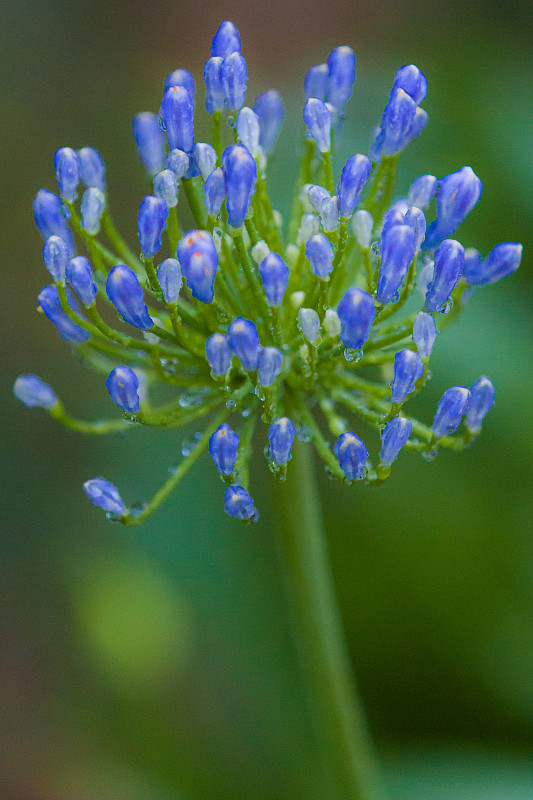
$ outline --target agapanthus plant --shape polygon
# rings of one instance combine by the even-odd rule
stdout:
[[[313,448],[334,480],[378,484],[386,480],[403,449],[433,460],[441,447],[460,451],[478,435],[496,394],[489,378],[473,376],[471,386],[453,386],[443,393],[432,420],[418,421],[409,414],[409,401],[423,389],[438,330],[452,321],[474,289],[510,275],[521,264],[521,244],[498,243],[486,257],[451,238],[482,196],[482,182],[467,165],[441,178],[415,175],[407,196],[394,199],[395,172],[400,152],[423,131],[429,117],[422,107],[428,81],[414,64],[399,68],[369,150],[337,165],[334,155],[357,70],[351,47],[335,47],[325,63],[310,68],[304,80],[303,118],[305,134],[290,220],[283,220],[271,201],[267,187],[269,161],[285,119],[281,94],[270,88],[246,106],[247,68],[238,31],[231,22],[223,22],[216,33],[204,70],[205,108],[212,120],[211,142],[195,142],[196,91],[195,77],[183,67],[167,75],[158,113],[142,112],[133,118],[133,136],[141,162],[153,182],[153,192],[139,201],[138,243],[127,243],[112,223],[103,159],[95,149],[61,147],[53,158],[59,194],[41,188],[33,201],[35,223],[44,240],[43,259],[53,281],[39,293],[39,308],[86,364],[105,374],[106,388],[121,413],[114,419],[86,422],[70,417],[51,387],[32,374],[17,377],[14,394],[27,406],[43,406],[56,420],[77,431],[100,434],[129,428],[125,423],[172,429],[195,423],[195,443],[156,495],[143,506],[128,507],[116,487],[102,477],[87,480],[83,488],[91,501],[127,526],[141,523],[170,493],[205,450],[220,476],[225,513],[248,523],[258,517],[248,476],[254,444],[266,453],[266,466],[279,482],[303,479],[291,469],[298,453]],[[354,792],[355,779],[345,775],[345,797],[370,797],[371,791]],[[184,231],[180,208],[186,202],[196,228]],[[161,386],[171,393],[167,403],[153,407]],[[305,528],[307,510],[299,508],[296,489],[293,505]]]

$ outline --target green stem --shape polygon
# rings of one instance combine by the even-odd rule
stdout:
[[[375,226],[380,222],[384,212],[391,203],[395,181],[398,158],[398,154],[393,156],[383,156],[380,164],[377,170],[370,192],[363,207],[371,214]]]
[[[384,793],[381,788],[362,710],[353,690],[351,671],[332,581],[310,449],[308,445],[296,442],[293,453],[290,484],[273,480],[272,492],[278,519],[278,526],[288,598],[292,611],[294,632],[307,685],[309,699],[320,740],[320,748],[328,760],[339,800],[382,800]]]
[[[322,157],[323,161],[325,177],[325,187],[332,196],[334,192],[333,171],[331,158],[331,154],[328,150],[328,152],[322,153]]]

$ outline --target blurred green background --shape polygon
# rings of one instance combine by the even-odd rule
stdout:
[[[43,412],[26,410],[12,399],[11,385],[18,372],[36,372],[53,385],[75,415],[88,418],[110,414],[104,382],[75,363],[49,323],[35,313],[37,292],[47,281],[31,216],[31,197],[41,185],[54,189],[52,154],[61,145],[98,147],[107,162],[110,202],[125,234],[135,245],[136,209],[147,186],[130,137],[130,119],[137,110],[158,109],[164,75],[180,65],[195,71],[202,106],[201,72],[218,21],[229,17],[239,26],[250,76],[249,97],[276,85],[287,100],[287,123],[272,169],[274,202],[286,212],[299,143],[302,80],[308,66],[323,60],[335,44],[352,44],[358,56],[358,78],[337,160],[366,149],[398,66],[415,62],[429,78],[429,127],[401,158],[399,193],[425,171],[441,176],[468,163],[484,181],[483,199],[458,233],[463,243],[486,252],[498,241],[522,240],[525,260],[517,276],[476,293],[460,322],[438,340],[432,364],[434,377],[417,404],[420,417],[429,421],[442,390],[488,373],[497,387],[497,402],[479,442],[460,456],[445,452],[432,465],[404,453],[389,482],[378,490],[321,483],[336,584],[358,679],[395,800],[520,800],[533,798],[533,549],[531,486],[533,476],[531,274],[533,199],[533,6],[522,2],[340,2],[226,2],[3,0],[0,8],[3,66],[0,78],[3,302],[2,439],[2,650],[0,656],[0,797],[9,800],[272,800],[310,797],[323,782],[299,686],[297,661],[289,639],[262,456],[254,464],[254,492],[262,517],[257,527],[233,525],[221,510],[221,487],[207,462],[198,467],[159,512],[137,530],[113,526],[83,498],[81,482],[100,473],[119,485],[127,501],[147,499],[178,459],[183,433],[136,431],[106,440],[85,438],[58,427]]]

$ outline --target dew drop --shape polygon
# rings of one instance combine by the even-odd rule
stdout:
[[[135,416],[130,414],[126,412],[124,412],[123,417],[123,421],[127,424],[136,424],[137,420]]]
[[[138,517],[147,507],[149,503],[143,502],[138,502],[133,505],[129,510],[130,516]]]
[[[265,397],[265,395],[262,386],[258,383],[254,388],[254,394],[262,401],[264,401]]]
[[[299,442],[308,443],[311,439],[311,429],[305,426],[301,426],[296,429],[296,436]]]
[[[375,256],[379,256],[379,251],[380,253],[379,246],[379,241],[377,240],[371,244],[370,250]]]
[[[420,454],[424,460],[428,462],[433,462],[436,458],[438,454],[438,450],[433,450],[431,451],[424,451]]]

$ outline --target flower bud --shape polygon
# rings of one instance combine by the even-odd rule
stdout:
[[[298,325],[305,339],[311,343],[313,343],[318,339],[320,332],[320,319],[316,311],[310,308],[300,308],[298,312]]]
[[[106,382],[106,386],[112,401],[116,403],[121,409],[130,414],[137,414],[140,410],[140,404],[138,392],[139,386],[139,380],[135,372],[130,368],[126,366],[118,366],[112,370]]]
[[[333,338],[339,336],[341,331],[341,325],[339,317],[335,309],[327,309],[325,315],[323,326],[328,336]]]
[[[352,349],[359,350],[368,339],[375,316],[375,310],[373,298],[369,294],[358,288],[350,288],[338,304],[337,312],[341,323],[340,338],[345,347]]]
[[[310,263],[311,272],[319,278],[327,278],[333,269],[333,247],[325,235],[321,233],[317,233],[309,238],[305,247],[305,254]]]
[[[218,254],[212,237],[209,232],[202,230],[189,230],[181,239],[178,245],[177,251],[177,255],[182,267],[184,276],[189,266],[193,254],[199,252],[203,253],[218,267]]]
[[[408,209],[404,216],[405,224],[407,225],[413,230],[415,243],[415,252],[418,252],[425,236],[426,226],[426,219],[424,213],[418,208],[413,206]]]
[[[58,401],[58,399],[52,387],[45,383],[38,376],[30,374],[19,375],[14,382],[13,391],[15,397],[23,403],[27,407],[40,407],[49,409],[54,407]]]
[[[369,248],[373,229],[373,219],[369,212],[365,210],[359,210],[352,216],[352,229],[357,242],[361,248]]]
[[[77,256],[70,259],[66,267],[66,279],[78,297],[85,306],[92,306],[94,303],[94,299],[97,293],[97,286],[93,279],[92,269],[88,259],[83,256]]]
[[[194,298],[199,300],[204,303],[208,304],[212,302],[214,298],[214,282],[218,265],[218,257],[214,260],[209,253],[202,252],[194,252],[189,259],[186,267],[183,267],[183,272],[188,286],[191,291]]]
[[[380,463],[384,466],[390,466],[396,459],[412,433],[412,423],[410,419],[397,416],[390,420],[387,424],[381,436],[382,444],[380,452]]]
[[[432,431],[437,438],[454,433],[460,425],[463,415],[467,412],[470,399],[470,391],[464,387],[452,387],[444,392],[438,404],[432,427]]]
[[[90,147],[85,147],[77,150],[79,173],[80,180],[84,183],[87,188],[95,188],[99,190],[104,194],[106,190],[105,165],[101,155],[98,151]]]
[[[108,273],[106,284],[106,292],[109,299],[127,323],[142,330],[150,330],[154,325],[144,301],[144,294],[141,286],[134,272],[125,265],[118,264]]]
[[[194,144],[194,110],[192,100],[187,90],[180,86],[173,86],[166,91],[162,100],[159,115],[167,140],[170,149],[179,149],[189,154],[193,151]]]
[[[166,226],[168,214],[168,207],[163,199],[149,195],[144,197],[139,208],[138,219],[138,234],[142,253],[145,258],[152,258],[162,246],[162,233]]]
[[[392,383],[392,402],[397,404],[405,401],[408,394],[414,391],[416,380],[421,377],[424,372],[424,365],[418,353],[404,349],[395,354],[394,367],[394,375]]]
[[[293,421],[286,417],[276,419],[269,427],[268,437],[270,448],[270,454],[276,464],[282,465],[288,462],[291,457],[291,451],[296,434],[296,430]]]
[[[237,229],[242,227],[249,209],[257,177],[257,168],[254,158],[243,145],[231,145],[224,150],[222,157],[222,166],[226,180],[227,200],[228,222],[230,226]]]
[[[179,86],[187,90],[194,106],[196,89],[194,77],[188,70],[181,68],[173,71],[167,75],[164,81],[164,93],[169,89],[175,86]]]
[[[230,325],[228,329],[229,342],[230,346],[241,362],[245,370],[250,371],[256,370],[258,365],[258,357],[260,350],[260,342],[256,327],[254,323],[241,317],[237,317]]]
[[[289,275],[289,270],[287,266],[278,254],[271,252],[263,259],[259,265],[259,270],[262,279],[265,292],[269,303],[274,306],[280,305],[288,285]]]
[[[337,186],[337,192],[339,199],[341,216],[346,218],[352,215],[359,201],[361,192],[370,174],[371,166],[370,160],[364,155],[356,154],[348,159],[345,164],[342,171],[340,180]]]
[[[205,345],[207,359],[210,367],[214,374],[220,377],[226,374],[229,368],[231,362],[232,352],[230,346],[228,336],[218,333],[214,333],[206,340]]]
[[[46,241],[43,247],[43,260],[46,267],[54,280],[55,281],[61,283],[65,281],[65,270],[69,256],[69,250],[65,241],[59,236],[50,236]]]
[[[240,52],[234,52],[224,58],[221,70],[222,83],[224,88],[225,101],[230,111],[236,112],[244,105],[247,85],[247,72],[246,61]]]
[[[275,379],[280,373],[283,362],[283,355],[280,350],[271,346],[260,349],[258,357],[258,368],[259,382],[263,387],[267,387],[271,386]]]
[[[356,71],[356,59],[353,50],[347,46],[339,46],[332,50],[327,59],[328,71],[328,82],[327,97],[328,101],[335,109],[341,113],[344,111],[344,107],[352,92]]]
[[[340,215],[339,199],[337,196],[331,197],[329,195],[323,199],[320,209],[321,222],[323,227],[326,232],[331,232],[339,229]]]
[[[319,232],[320,226],[318,219],[314,214],[308,213],[304,213],[301,219],[300,226],[298,231],[297,240],[298,245],[306,244],[311,237]]]
[[[175,174],[169,169],[165,169],[155,175],[153,184],[154,186],[154,195],[158,198],[164,201],[168,208],[176,207],[178,202],[178,184]]]
[[[381,304],[386,304],[394,298],[408,270],[409,266],[415,255],[415,238],[412,227],[405,225],[393,225],[386,228],[382,231],[380,242],[380,253],[381,259],[376,296],[376,300]]]
[[[236,26],[230,21],[226,20],[220,24],[215,35],[212,40],[211,51],[211,56],[216,56],[225,57],[235,52],[241,53],[241,42],[239,32]]]
[[[126,513],[126,507],[115,486],[108,481],[102,478],[97,478],[86,481],[83,485],[83,488],[87,496],[92,503],[110,514],[122,516]]]
[[[312,209],[317,213],[321,213],[321,208],[324,200],[330,198],[329,192],[323,187],[319,185],[309,184],[304,187],[304,189],[307,199]]]
[[[75,252],[73,236],[68,226],[68,211],[63,204],[59,197],[45,189],[40,189],[37,193],[33,200],[33,213],[36,226],[44,241],[54,235],[62,238],[68,246],[70,255]]]
[[[368,451],[363,441],[356,436],[354,432],[347,432],[340,435],[334,447],[334,452],[347,479],[354,480],[362,478],[364,474],[368,458]]]
[[[77,197],[77,188],[79,181],[79,166],[78,157],[76,151],[68,147],[62,147],[55,152],[54,157],[54,167],[58,183],[60,196],[68,202],[73,202]]]
[[[326,103],[327,98],[329,71],[327,63],[320,64],[312,66],[307,72],[304,81],[304,97],[305,101],[311,98],[316,98]]]
[[[331,144],[331,118],[330,113],[323,102],[316,98],[310,98],[306,103],[303,113],[303,117],[306,128],[307,137],[315,142],[322,153],[329,153]]]
[[[214,462],[218,472],[223,475],[231,475],[234,470],[236,461],[239,442],[239,436],[232,430],[228,424],[224,423],[212,434],[209,440],[209,454]]]
[[[468,264],[465,253],[465,264],[463,268],[463,275],[468,282],[472,285],[484,285],[495,282],[508,276],[519,268],[521,261],[523,248],[521,244],[514,242],[508,242],[496,245],[491,251],[484,262],[480,259],[476,263],[469,259]]]
[[[238,112],[236,123],[237,134],[240,142],[256,157],[259,149],[259,139],[260,135],[259,118],[255,112],[250,108],[244,107]]]
[[[105,196],[102,191],[95,187],[90,187],[84,192],[81,202],[81,223],[84,230],[89,234],[94,236],[98,234],[100,230],[100,222],[105,209],[106,203]]]
[[[206,88],[206,95],[205,104],[207,112],[212,115],[214,111],[222,111],[225,103],[225,91],[222,77],[223,57],[212,57],[205,62],[204,71],[204,81]]]
[[[428,358],[431,354],[437,333],[436,323],[432,316],[420,310],[413,323],[413,336],[419,355],[423,358]]]
[[[271,252],[270,249],[264,240],[259,240],[252,248],[251,253],[253,260],[259,265],[269,254]]]
[[[397,88],[403,89],[413,100],[417,105],[421,103],[427,95],[428,84],[424,74],[414,65],[407,65],[400,68],[396,74],[393,86],[393,90]]]
[[[160,126],[156,115],[150,112],[142,112],[136,114],[132,120],[132,130],[139,158],[147,172],[152,176],[161,170],[165,157],[165,136],[163,131]]]
[[[437,192],[438,188],[438,182],[436,177],[431,175],[422,175],[413,182],[409,190],[408,197],[408,202],[409,206],[414,206],[422,210],[426,209]]]
[[[470,398],[466,422],[468,428],[471,433],[475,435],[479,434],[481,430],[483,420],[493,405],[495,397],[495,390],[493,385],[489,378],[482,376],[470,387]]]
[[[396,225],[405,225],[405,214],[400,208],[393,206],[385,213],[383,217],[381,235],[383,235],[387,229]]]
[[[90,334],[85,330],[71,321],[62,308],[55,284],[42,289],[38,296],[38,303],[40,308],[48,319],[54,324],[59,336],[65,341],[75,343],[81,343],[85,342],[90,338]],[[79,309],[72,293],[67,287],[66,293],[69,306],[78,313]]]
[[[240,486],[231,486],[226,489],[224,496],[224,505],[225,511],[229,516],[244,520],[250,519],[253,521],[257,520],[258,515],[252,499],[246,489]]]
[[[458,171],[446,176],[439,181],[439,189],[437,197],[437,211],[436,218],[428,228],[425,241],[425,249],[433,249],[443,240],[451,236],[478,202],[482,193],[482,183],[470,167],[465,166]]]
[[[417,107],[412,98],[402,88],[395,88],[391,92],[388,102],[383,112],[380,126],[371,149],[371,156],[374,161],[379,161],[382,155],[391,156],[401,151],[410,140],[409,131],[414,119]]]
[[[215,168],[217,159],[216,153],[213,147],[208,143],[197,143],[194,147],[194,163],[205,181],[207,178]]]
[[[184,151],[177,149],[173,149],[169,153],[165,160],[164,165],[166,169],[171,171],[175,176],[177,181],[178,181],[185,177],[189,171],[190,163],[190,158]]]
[[[285,119],[285,110],[283,101],[278,91],[274,89],[270,89],[261,94],[255,99],[254,110],[259,120],[260,133],[259,136],[259,143],[265,153],[269,154],[273,151]]]
[[[224,173],[221,166],[211,172],[206,179],[204,186],[204,194],[206,210],[209,215],[215,216],[219,213],[226,196],[226,181]]]
[[[433,277],[427,288],[424,310],[431,312],[438,311],[446,304],[461,274],[464,260],[464,248],[458,241],[446,238],[439,246],[435,252],[435,261]]]
[[[179,262],[176,258],[166,258],[159,266],[157,270],[158,281],[162,291],[165,302],[169,304],[176,304],[182,284],[182,277],[181,266]]]

